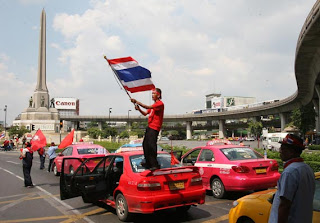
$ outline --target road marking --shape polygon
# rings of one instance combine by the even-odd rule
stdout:
[[[26,196],[14,201],[15,202],[10,202],[9,204],[4,206],[0,208],[0,212],[2,212],[8,209],[9,208],[14,207],[16,205],[21,203],[32,196],[30,193],[28,196]]]
[[[221,216],[217,218],[208,220],[206,221],[201,222],[203,223],[216,223],[226,220],[228,220],[228,216],[230,215],[227,214],[222,216]]]
[[[22,163],[19,163],[11,161],[7,161],[5,162],[12,163],[18,165]]]
[[[57,195],[47,196],[49,195],[44,196],[32,197],[27,198],[24,200],[33,200],[46,198],[54,196],[56,197],[60,196],[58,193]],[[16,202],[17,200],[10,200],[8,201],[4,201],[0,202],[0,204],[2,204]],[[17,199],[19,200],[21,199]]]
[[[17,222],[30,222],[41,221],[48,220],[63,219],[73,217],[70,215],[71,216],[67,215],[62,215],[64,216],[54,216],[46,217],[32,218],[24,219],[8,220],[0,221],[0,223],[4,223]]]
[[[92,211],[79,215],[72,215],[54,216],[44,217],[34,218],[22,219],[8,220],[0,221],[0,223],[20,222],[32,222],[50,220],[63,219],[67,219],[66,218],[68,219],[62,222],[68,223],[66,222],[74,222],[78,220],[82,219],[86,216],[94,215],[100,212],[105,212],[106,210],[107,209],[99,208]],[[101,214],[103,215],[112,214],[109,212]]]
[[[71,206],[57,198],[49,192],[39,186],[36,186],[34,187],[46,194],[52,199],[61,204],[61,205],[65,207],[62,209],[61,206],[59,210],[63,213],[67,213],[63,210],[68,210],[72,212],[76,215],[83,215],[79,211],[75,209]],[[14,176],[23,181],[25,180],[21,177],[8,170],[1,167],[0,166],[0,170],[2,170]],[[90,223],[95,223],[89,219],[90,218],[84,217],[83,216],[83,220],[84,220]]]
[[[0,199],[5,199],[15,197],[19,197],[24,196],[28,194],[35,194],[33,193],[27,193],[23,194],[17,194],[8,196],[0,197]]]
[[[106,212],[106,209],[100,208],[93,210],[80,215],[75,215],[69,218],[69,219],[62,222],[60,223],[65,223],[76,222],[76,221],[81,219],[85,217],[86,216],[95,215],[93,214],[98,214],[100,212]]]

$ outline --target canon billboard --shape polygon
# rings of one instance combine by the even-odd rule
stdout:
[[[76,110],[77,108],[77,104],[78,100],[75,98],[54,98],[54,104],[56,109],[62,110],[66,109],[67,110]]]

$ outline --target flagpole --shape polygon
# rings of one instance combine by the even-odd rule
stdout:
[[[113,72],[116,76],[121,84],[123,88],[131,100],[131,96],[130,95],[123,85],[118,75],[112,67],[109,62],[106,56],[104,54],[104,58],[108,63]]]

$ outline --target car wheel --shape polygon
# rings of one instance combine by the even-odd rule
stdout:
[[[215,178],[212,180],[211,187],[213,194],[214,197],[220,199],[224,197],[225,195],[225,190],[224,186],[222,182],[219,178]]]
[[[188,211],[191,207],[191,205],[188,205],[179,207],[176,208],[177,212],[182,213],[184,213]]]
[[[59,176],[60,174],[57,169],[57,168],[56,164],[53,164],[53,172],[55,176]]]
[[[125,197],[124,198],[123,194],[119,193],[116,198],[116,212],[119,219],[119,220],[124,221],[129,221],[131,217],[131,215],[128,210],[128,206]]]
[[[72,176],[74,174],[74,170],[72,166],[70,166],[69,171],[69,172]]]

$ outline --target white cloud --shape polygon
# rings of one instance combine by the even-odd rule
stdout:
[[[301,1],[285,1],[279,4],[275,1],[264,2],[262,6],[254,1],[239,1],[230,3],[230,1],[205,1],[201,2],[187,1],[180,2],[168,1],[149,1],[147,5],[144,1],[124,1],[95,1],[91,3],[94,7],[81,14],[57,14],[54,20],[54,28],[74,45],[62,51],[60,60],[69,64],[73,91],[79,88],[92,89],[93,98],[104,98],[107,103],[117,104],[122,111],[129,104],[118,99],[117,83],[110,76],[110,70],[101,58],[101,50],[111,58],[131,55],[142,64],[152,70],[154,83],[163,90],[167,113],[183,113],[197,108],[203,108],[206,93],[220,92],[225,96],[229,95],[250,96],[263,100],[287,97],[295,91],[295,81],[292,77],[295,42],[311,4],[300,5]],[[100,105],[96,103],[94,107],[82,108],[87,112],[95,108],[99,109]],[[286,90],[281,83],[285,80],[287,84]],[[136,95],[145,101],[147,96]],[[269,86],[265,85],[266,80],[270,81]],[[107,79],[104,75],[109,75]]]
[[[204,1],[187,0],[183,1],[131,0],[112,1],[108,0],[91,0],[91,8],[84,11],[64,11],[47,13],[54,15],[53,24],[48,23],[47,27],[52,25],[56,33],[62,37],[62,41],[55,39],[48,43],[55,51],[55,57],[50,59],[59,62],[57,66],[67,68],[58,78],[49,78],[48,87],[51,96],[76,97],[80,99],[80,114],[107,115],[107,109],[112,106],[114,114],[125,114],[133,107],[124,91],[120,90],[111,70],[103,57],[104,53],[110,58],[132,56],[143,66],[151,70],[154,83],[163,90],[163,100],[166,106],[166,114],[183,114],[192,110],[204,108],[206,94],[216,92],[224,95],[251,96],[261,100],[284,98],[293,94],[296,89],[294,74],[294,58],[296,43],[300,30],[308,13],[312,7],[314,0],[255,1],[257,0],[219,1],[210,0]],[[150,92],[133,94],[131,95],[147,104],[152,103]],[[1,73],[10,77],[9,62],[2,62]],[[47,60],[47,75],[55,72],[54,62]],[[41,2],[36,0],[21,1],[26,4]],[[50,35],[46,38],[50,41]],[[282,87],[285,81],[286,87]]]
[[[31,84],[25,81],[18,78],[16,74],[10,71],[7,64],[11,63],[12,61],[10,57],[3,53],[0,53],[0,78],[1,82],[0,95],[3,95],[0,99],[0,105],[2,106],[7,105],[8,109],[7,110],[7,123],[10,124],[13,119],[22,111],[27,107],[28,97],[25,92],[33,92],[35,84]],[[4,108],[0,108],[2,109],[1,114]]]

